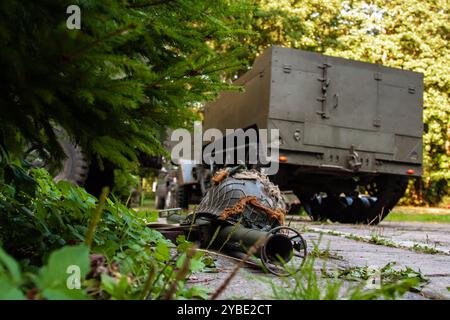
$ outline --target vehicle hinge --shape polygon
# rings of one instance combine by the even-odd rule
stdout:
[[[322,83],[321,90],[322,94],[321,96],[317,98],[317,101],[321,102],[321,110],[316,112],[318,114],[324,119],[329,118],[329,116],[326,109],[326,103],[327,91],[330,84],[330,81],[327,76],[327,69],[331,67],[331,65],[327,63],[322,63],[324,64],[318,65],[318,68],[322,69],[322,77],[317,79],[318,81]]]
[[[382,79],[382,73],[376,72],[374,74],[374,79],[377,81],[381,81]]]
[[[291,65],[283,65],[283,72],[286,73],[291,73],[292,68]]]
[[[324,64],[318,65],[318,68],[323,69],[325,69],[331,67],[331,65],[327,63],[322,63]]]
[[[358,171],[361,167],[362,166],[362,162],[360,157],[358,153],[356,152],[355,147],[356,146],[352,145],[351,146],[348,158],[348,164],[350,168],[354,171]]]
[[[262,69],[259,73],[259,77],[261,78],[264,77],[264,69]]]
[[[373,122],[373,126],[378,127],[382,126],[381,125],[381,119],[377,118],[378,119],[374,119]]]

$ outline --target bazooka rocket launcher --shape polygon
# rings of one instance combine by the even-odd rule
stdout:
[[[306,242],[299,232],[292,228],[284,226],[287,209],[279,189],[263,174],[255,170],[246,170],[238,167],[219,170],[212,179],[213,185],[192,214],[187,215],[169,214],[167,218],[169,222],[179,223],[178,227],[168,224],[150,224],[149,227],[156,229],[173,241],[181,234],[185,235],[187,239],[198,243],[200,247],[215,250],[237,258],[244,258],[250,253],[260,260],[260,264],[265,270],[280,276],[287,275],[297,271],[306,257],[307,251]]]

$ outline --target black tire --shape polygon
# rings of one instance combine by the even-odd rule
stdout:
[[[55,174],[54,180],[57,181],[63,180],[72,182],[80,186],[84,186],[87,179],[88,174],[89,170],[89,163],[86,156],[83,152],[80,146],[76,145],[70,141],[64,138],[60,138],[59,142],[63,150],[66,155],[66,157],[63,161],[61,170]]]
[[[313,195],[310,195],[305,197],[305,196],[300,198],[300,201],[303,207],[307,213],[313,221],[325,221],[329,218],[328,217],[326,213],[327,212],[325,207],[321,205],[319,198],[318,198]]]
[[[303,199],[303,205],[313,221],[324,221],[328,219],[335,222],[354,224],[366,224],[375,225],[381,222],[390,212],[404,194],[408,184],[408,178],[403,176],[389,175],[381,175],[376,177],[368,183],[359,186],[360,191],[360,195],[352,195],[340,196],[335,194],[324,197],[317,195]]]
[[[53,177],[54,181],[68,181],[78,185],[79,186],[84,186],[88,176],[90,163],[82,148],[71,140],[65,130],[57,126],[54,131],[60,146],[66,157],[59,163],[54,163],[51,159],[52,157],[46,149],[39,146],[33,146],[25,152],[25,158],[31,163],[33,167],[42,167],[47,169]]]
[[[161,196],[155,196],[155,209],[160,210],[166,209],[165,208],[165,198]]]
[[[167,191],[164,198],[164,208],[167,209],[173,208],[177,208],[177,195],[176,186],[172,184],[171,184],[167,187]]]
[[[88,193],[98,197],[102,192],[103,187],[109,187],[110,191],[114,186],[114,173],[115,165],[104,159],[102,167],[96,159],[89,161],[85,153],[79,145],[71,141],[64,129],[58,127],[54,129],[55,133],[58,138],[58,141],[66,156],[60,165],[51,164],[48,160],[50,156],[45,157],[43,160],[35,157],[36,155],[48,153],[45,149],[43,150],[37,147],[33,147],[26,151],[26,157],[35,167],[45,167],[53,176],[55,181],[68,181],[78,185],[84,187]]]
[[[100,166],[97,160],[93,160],[90,165],[88,175],[84,186],[87,192],[97,197],[100,196],[104,187],[108,187],[110,191],[113,189],[115,180],[114,172],[115,166],[114,164],[106,160],[103,160],[103,166]]]
[[[189,186],[183,185],[179,185],[176,189],[176,206],[180,208],[185,209],[187,210],[189,206],[189,196],[190,190]]]
[[[371,196],[361,197],[358,206],[362,210],[352,210],[352,214],[344,220],[353,223],[369,224],[374,225],[380,223],[390,212],[404,194],[408,185],[409,177],[392,175],[381,175],[364,187],[365,191]]]

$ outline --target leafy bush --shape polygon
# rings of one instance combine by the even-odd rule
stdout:
[[[270,282],[273,298],[278,299],[301,300],[363,300],[386,299],[396,299],[402,296],[409,291],[420,291],[426,280],[420,273],[408,268],[398,271],[392,269],[392,264],[389,264],[379,270],[370,269],[366,267],[362,268],[357,267],[347,270],[332,274],[325,272],[326,268],[325,263],[322,268],[322,278],[315,270],[316,257],[308,255],[301,269],[296,274],[292,269],[292,277],[280,279],[282,283]],[[380,275],[381,282],[379,286],[375,286],[370,282],[376,279],[376,275]],[[349,284],[343,280],[365,280],[357,284]]]
[[[223,79],[223,73],[245,65],[239,58],[245,47],[239,44],[243,32],[233,17],[248,11],[244,1],[217,0],[213,1],[195,0],[145,1],[86,0],[32,1],[25,2],[5,0],[0,2],[0,44],[1,82],[9,84],[0,87],[0,143],[6,145],[9,151],[19,155],[24,143],[30,143],[42,146],[54,159],[63,156],[52,128],[56,122],[93,158],[101,157],[124,167],[137,162],[140,152],[152,155],[162,151],[159,139],[167,126],[180,127],[198,117],[195,107],[201,102],[213,98],[222,90],[230,87]],[[69,30],[66,25],[66,11],[69,5],[78,5],[82,13],[81,30]],[[236,50],[213,50],[210,45],[216,41],[226,48],[235,43]]]
[[[383,267],[378,269],[372,268],[367,266],[363,267],[352,267],[345,269],[336,271],[327,275],[347,280],[369,280],[377,276],[383,285],[390,285],[403,281],[407,281],[408,283],[413,284],[409,290],[414,291],[421,291],[422,288],[429,280],[423,276],[422,272],[416,271],[409,267],[405,267],[404,269],[394,269],[395,262],[390,262]]]
[[[90,250],[83,243],[88,232],[88,226],[97,208],[97,199],[81,188],[66,182],[54,182],[48,173],[43,169],[31,169],[29,174],[19,165],[9,163],[3,167],[3,172],[13,172],[0,175],[0,245],[15,258],[8,256],[2,249],[0,256],[3,265],[0,269],[0,287],[4,298],[21,298],[26,292],[33,298],[57,299],[76,298],[122,299],[163,298],[171,286],[175,288],[174,296],[190,298],[197,297],[206,298],[206,292],[198,287],[184,288],[185,278],[192,272],[200,270],[203,266],[201,253],[196,253],[189,258],[187,271],[182,279],[177,278],[178,272],[186,258],[186,253],[191,250],[192,244],[180,237],[178,247],[171,243],[158,232],[147,227],[144,216],[120,203],[107,198],[103,208],[102,217],[97,225]],[[68,276],[66,269],[68,264],[81,266],[82,291],[67,290],[66,281]],[[20,187],[27,184],[31,187],[26,190]],[[24,271],[27,276],[21,274],[19,264]],[[90,258],[91,271],[87,270]]]

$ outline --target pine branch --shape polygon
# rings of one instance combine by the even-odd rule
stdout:
[[[108,34],[102,38],[98,38],[93,42],[83,47],[69,56],[65,55],[64,57],[64,61],[67,62],[71,62],[78,57],[87,51],[97,46],[103,42],[114,37],[122,34],[130,30],[136,29],[137,25],[132,23],[127,26],[127,27],[119,29],[116,30]]]
[[[152,6],[156,6],[160,5],[167,4],[170,2],[173,2],[177,0],[162,0],[160,1],[153,2],[147,3],[138,3],[128,4],[128,6],[127,7],[135,9],[142,8],[144,8]]]

